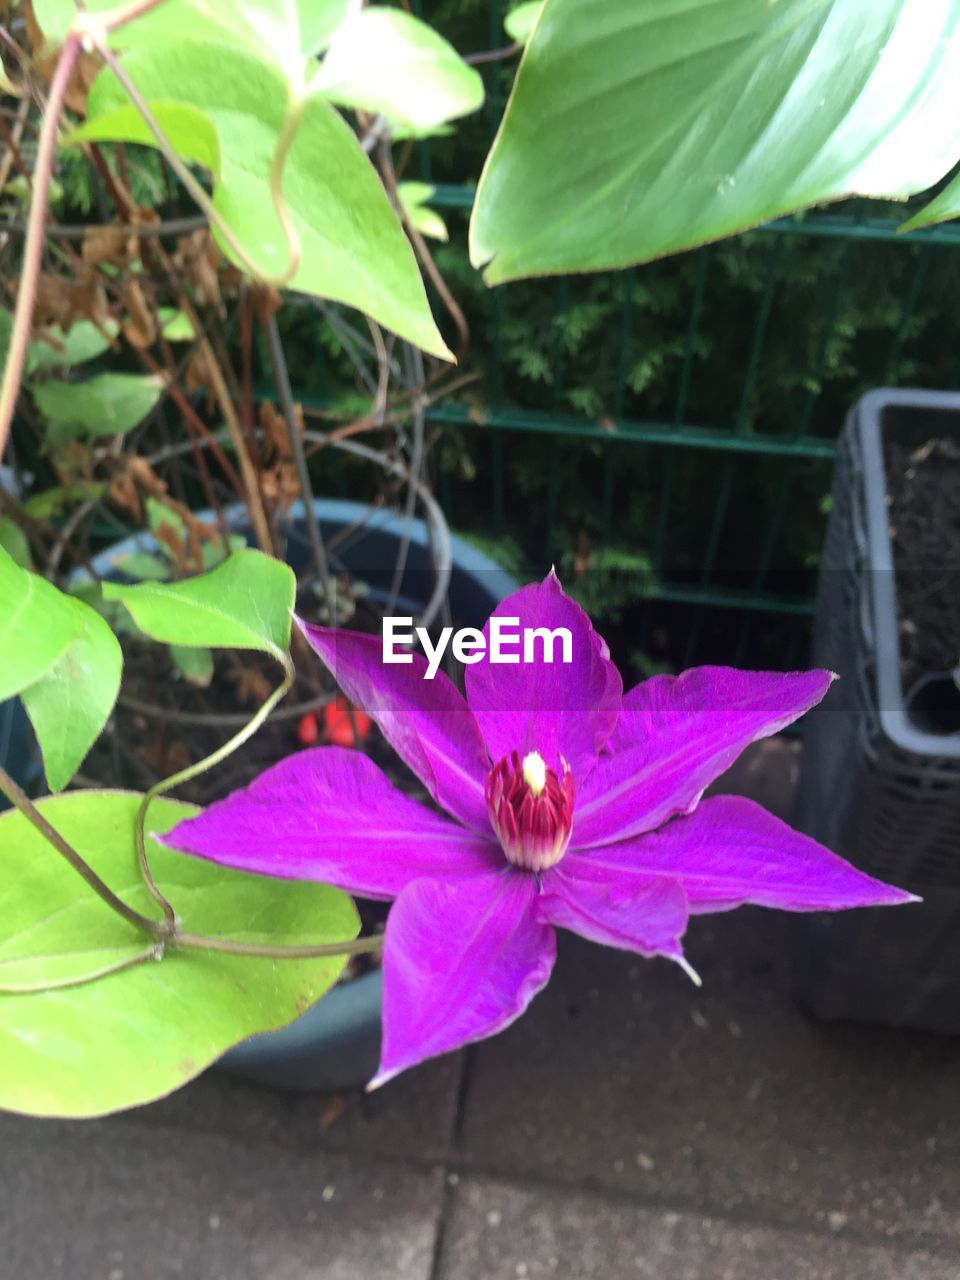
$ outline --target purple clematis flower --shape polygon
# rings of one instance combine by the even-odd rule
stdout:
[[[173,847],[228,866],[285,878],[321,881],[365,897],[395,901],[388,918],[384,945],[383,1049],[376,1085],[420,1061],[499,1031],[519,1016],[548,979],[555,959],[555,928],[569,929],[597,942],[685,964],[680,941],[690,914],[723,910],[750,903],[800,912],[903,903],[912,896],[869,877],[745,798],[700,796],[749,743],[783,728],[821,700],[834,677],[826,671],[776,675],[708,666],[647,680],[623,695],[621,677],[589,619],[551,574],[541,583],[524,587],[502,603],[494,616],[518,618],[522,628],[570,629],[573,662],[547,662],[543,645],[535,649],[535,661],[502,666],[485,658],[466,668],[466,699],[443,673],[425,681],[426,662],[416,654],[411,665],[383,665],[378,637],[300,624],[348,697],[371,717],[444,813],[429,810],[398,791],[369,757],[333,746],[300,752],[267,771],[249,786],[179,825],[166,839]]]

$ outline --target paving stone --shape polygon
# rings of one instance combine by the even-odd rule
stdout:
[[[440,1162],[448,1156],[464,1055],[458,1053],[425,1064],[420,1070],[404,1074],[386,1087],[366,1096],[361,1089],[342,1095],[286,1092],[247,1084],[221,1072],[212,1070],[173,1095],[129,1114],[129,1118],[148,1126],[270,1141],[278,1145],[308,1150],[319,1144],[330,1150],[343,1150],[412,1159],[422,1162]]]
[[[957,1280],[956,1259],[932,1253],[754,1225],[742,1225],[691,1214],[649,1210],[591,1194],[527,1188],[490,1180],[463,1179],[456,1189],[443,1240],[437,1280],[653,1280]]]
[[[401,1280],[429,1280],[442,1194],[441,1171],[418,1171],[329,1152],[299,1153],[275,1144],[218,1137],[117,1120],[69,1124],[0,1116],[0,1280],[364,1280],[379,1277]]]
[[[706,983],[699,992],[668,961],[645,961],[564,935],[554,980],[523,1017],[502,1035],[471,1049],[461,1155],[465,1167],[522,1179],[529,1173],[637,1195],[649,1201],[717,1213],[734,1213],[808,1228],[892,1238],[960,1241],[960,1041],[879,1028],[820,1025],[803,1017],[791,998],[785,956],[789,916],[744,909],[692,922],[687,952]]]

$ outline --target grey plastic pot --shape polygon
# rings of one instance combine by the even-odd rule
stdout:
[[[841,675],[827,699],[806,718],[796,825],[867,872],[917,893],[924,901],[902,908],[810,916],[798,924],[801,999],[811,1012],[827,1020],[850,1019],[960,1034],[960,733],[956,733],[956,688],[937,672],[907,691],[901,687],[897,584],[904,567],[894,568],[884,460],[885,439],[918,446],[930,436],[960,434],[960,394],[885,388],[866,395],[853,408],[838,443],[831,512],[823,558],[814,627],[813,662]],[[955,564],[911,565],[912,572],[958,573]]]

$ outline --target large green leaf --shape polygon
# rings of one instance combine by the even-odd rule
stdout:
[[[0,547],[0,701],[15,695],[42,676],[83,632],[82,620],[73,607],[74,602],[42,578],[21,568],[7,552]]]
[[[214,204],[264,278],[276,278],[290,262],[287,243],[268,190],[271,167],[290,110],[302,112],[283,170],[282,191],[301,244],[301,261],[290,287],[355,306],[428,352],[448,358],[450,354],[436,328],[413,252],[378,178],[352,131],[329,104],[314,94],[294,109],[291,83],[279,69],[242,47],[219,47],[213,57],[209,45],[190,39],[158,43],[124,54],[124,66],[153,109],[155,117],[180,155],[209,169],[214,177]],[[154,146],[156,141],[110,71],[100,73],[88,96],[88,122],[72,135],[75,141],[132,141]]]
[[[399,10],[375,7],[361,10],[338,27],[319,71],[310,84],[334,102],[385,116],[401,125],[419,129],[430,128],[478,109],[484,100],[483,82],[478,72],[461,59],[454,48],[426,24]]]
[[[536,274],[617,267],[654,258],[735,232],[800,207],[852,193],[902,198],[935,183],[960,157],[960,3],[905,0],[686,0],[681,6],[658,0],[607,0],[601,5],[575,0],[547,0],[522,62],[503,124],[482,175],[471,225],[471,257],[490,283]]]
[[[162,957],[82,985],[36,994],[0,994],[0,1107],[35,1115],[94,1116],[145,1103],[182,1086],[241,1039],[288,1023],[322,996],[343,968],[342,958],[269,960],[167,947]],[[0,816],[0,987],[77,979],[131,958],[149,941],[105,906],[20,814]],[[357,912],[347,896],[327,887],[247,875],[169,851],[148,838],[149,863],[161,889],[173,903],[184,931],[251,942],[300,945],[352,939],[359,930]],[[76,792],[39,802],[45,816],[126,902],[147,915],[155,908],[139,876],[133,832],[140,795],[115,792]],[[147,832],[165,832],[194,809],[160,798],[150,806]]]
[[[63,598],[76,613],[79,635],[41,677],[22,690],[21,697],[41,747],[47,782],[51,790],[58,791],[67,785],[100,734],[113,707],[119,690],[122,670],[122,653],[117,639],[105,621],[94,609],[74,598]]]
[[[284,661],[289,646],[291,618],[295,593],[295,578],[290,567],[256,550],[239,550],[210,572],[176,583],[147,582],[128,586],[104,582],[104,599],[122,601],[143,633],[162,643],[195,647],[256,649]]]
[[[155,406],[163,391],[163,380],[159,376],[122,373],[103,373],[78,383],[51,380],[35,385],[32,390],[37,406],[57,435],[109,436],[126,432],[140,423]]]

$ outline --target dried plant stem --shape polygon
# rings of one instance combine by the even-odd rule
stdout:
[[[26,234],[20,283],[0,394],[0,459],[4,453],[20,385],[29,338],[44,240],[44,225],[56,146],[59,119],[71,78],[81,50],[80,36],[71,30],[63,47],[51,84],[46,113],[42,123],[34,171],[33,189]]]
[[[328,560],[313,502],[313,494],[301,432],[298,428],[290,380],[278,325],[275,314],[271,314],[266,323],[266,333],[275,382],[288,433],[289,441],[298,475],[303,503],[305,521],[315,566],[323,593],[324,601],[331,613],[331,625],[336,625],[335,613],[336,601],[331,585]]]
[[[213,384],[213,389],[226,424],[239,464],[254,533],[261,550],[268,554],[273,554],[273,541],[260,489],[258,476],[248,449],[242,426],[219,363],[209,341],[205,339],[200,346],[200,351],[204,358]],[[196,319],[190,307],[191,318],[194,323]]]

